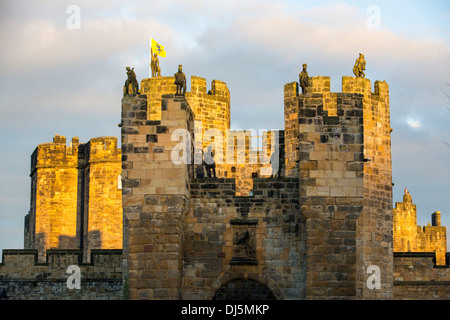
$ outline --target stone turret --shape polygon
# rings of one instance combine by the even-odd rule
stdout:
[[[82,249],[85,261],[90,260],[90,249],[120,249],[122,245],[122,209],[121,192],[118,188],[118,179],[121,169],[121,153],[117,146],[117,137],[101,137],[91,139],[88,143],[80,144],[77,136],[73,138],[70,146],[66,146],[66,138],[56,134],[52,143],[40,144],[31,156],[31,196],[30,213],[26,216],[27,226],[24,243],[26,249],[37,249],[40,262],[44,261],[46,249]]]
[[[298,83],[294,82],[285,85],[285,114],[286,176],[300,177],[300,211],[305,219],[306,255],[306,298],[341,296],[360,298],[392,298],[393,287],[392,266],[392,195],[388,85],[384,82],[375,81],[375,89],[372,94],[370,80],[351,77],[342,77],[342,93],[330,93],[330,78],[322,77],[311,77],[308,94],[298,93]],[[381,290],[371,290],[366,286],[367,270],[372,264],[381,267]]]
[[[184,97],[162,96],[161,120],[147,120],[147,98],[144,94],[138,96],[125,96],[122,101],[122,116],[123,186],[122,193],[124,216],[124,279],[129,287],[129,299],[181,299],[181,290],[183,255],[183,225],[184,217],[189,209],[189,201],[190,197],[189,182],[193,175],[192,164],[193,148],[183,150],[183,156],[186,161],[177,164],[172,156],[181,154],[174,151],[179,142],[172,140],[172,134],[177,134],[176,130],[182,130],[182,139],[190,139],[186,147],[191,147],[192,136],[186,137],[185,132],[193,135],[194,115]]]
[[[402,202],[397,202],[393,211],[393,224],[394,246],[394,252],[432,252],[436,254],[436,265],[442,265],[446,264],[445,254],[447,249],[446,227],[441,225],[441,215],[440,211],[436,211],[431,215],[432,225],[422,227],[417,224],[417,208],[412,200],[412,196],[406,188]]]
[[[437,211],[432,214],[432,226],[441,226],[441,212],[439,211]]]

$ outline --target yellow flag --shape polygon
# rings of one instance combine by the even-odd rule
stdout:
[[[162,46],[159,44],[153,39],[152,38],[151,47],[154,54],[155,52],[158,56],[165,57],[166,57],[166,53],[164,49],[164,46]]]

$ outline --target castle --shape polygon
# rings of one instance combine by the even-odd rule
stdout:
[[[115,137],[99,137],[81,145],[76,137],[67,148],[65,137],[56,135],[53,142],[39,145],[31,158],[31,207],[25,221],[25,250],[4,250],[0,267],[0,285],[12,299],[67,298],[112,299],[450,299],[449,255],[446,251],[446,230],[440,223],[440,212],[433,213],[433,226],[421,228],[416,224],[416,208],[407,192],[402,202],[392,206],[391,134],[388,83],[376,80],[373,92],[370,79],[343,76],[341,92],[330,92],[330,77],[309,77],[309,93],[299,93],[298,81],[284,85],[284,130],[271,130],[262,137],[264,149],[255,149],[250,146],[252,131],[230,130],[230,94],[225,82],[214,80],[209,91],[204,78],[191,76],[191,92],[175,96],[174,77],[155,77],[142,80],[140,94],[123,95],[120,150]],[[198,151],[214,146],[217,178],[198,176]],[[75,264],[81,268],[81,289],[68,289],[66,268]],[[279,149],[280,177],[272,177],[270,156]]]

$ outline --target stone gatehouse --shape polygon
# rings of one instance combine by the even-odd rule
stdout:
[[[278,144],[284,152],[282,178],[252,178],[252,188],[247,194],[236,196],[235,179],[219,178],[195,179],[194,124],[196,116],[185,96],[161,95],[161,115],[159,120],[148,120],[147,95],[124,96],[122,103],[122,161],[124,228],[124,274],[131,299],[207,299],[222,297],[230,282],[246,286],[256,282],[263,286],[262,294],[280,299],[365,298],[393,298],[392,201],[389,108],[389,96],[387,83],[376,81],[373,94],[369,79],[343,77],[343,93],[330,93],[328,77],[312,77],[310,94],[299,94],[297,82],[285,85],[285,127]],[[375,290],[367,287],[368,267],[373,265],[379,267],[380,287]],[[173,156],[184,158],[183,163],[175,163]]]
[[[310,77],[310,93],[300,94],[297,81],[284,85],[284,129],[273,130],[264,137],[266,149],[256,150],[249,147],[248,131],[230,131],[229,92],[224,82],[214,80],[208,92],[203,78],[192,77],[191,91],[182,96],[176,95],[172,76],[141,80],[141,94],[123,96],[120,150],[114,137],[95,138],[81,147],[76,138],[68,149],[60,136],[51,144],[38,148],[32,160],[32,207],[26,221],[24,250],[4,250],[0,267],[0,288],[4,288],[12,299],[433,299],[448,299],[450,295],[449,253],[440,254],[438,266],[435,252],[394,252],[389,90],[386,82],[375,81],[373,90],[369,79],[342,77],[342,92],[330,92],[330,77]],[[199,177],[196,151],[213,144],[218,159],[222,148],[225,161],[216,163],[217,178]],[[73,290],[66,287],[67,267],[78,264],[81,274],[81,289]],[[271,177],[271,164],[266,161],[274,151],[279,149],[280,177]]]

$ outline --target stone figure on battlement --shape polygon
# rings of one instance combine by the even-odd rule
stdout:
[[[137,94],[139,89],[138,80],[137,82],[135,71],[134,73],[134,68],[130,69],[130,67],[126,67],[127,73],[127,80],[125,81],[124,90],[124,94]],[[130,84],[132,88],[130,93]]]
[[[184,95],[186,91],[186,79],[185,75],[182,71],[182,65],[179,65],[178,72],[174,74],[175,80],[174,84],[178,87],[177,88],[176,94],[182,94]]]
[[[204,155],[204,161],[207,173],[207,177],[210,178],[213,176],[215,179],[216,177],[216,169],[215,171],[216,166],[214,158],[214,153],[212,150],[211,146],[208,146],[206,153]]]
[[[309,77],[306,68],[307,68],[307,64],[303,64],[303,69],[301,73],[299,75],[299,80],[300,86],[302,89],[302,93],[307,93],[308,91],[309,81]]]
[[[277,180],[280,176],[280,155],[278,150],[273,152],[270,158],[270,162],[272,170],[271,177],[273,178],[277,178]]]
[[[194,162],[196,165],[195,170],[196,178],[204,178],[204,171],[205,163],[203,154],[203,150],[200,150],[200,151],[196,153]]]
[[[353,68],[353,72],[357,78],[358,77],[364,78],[365,76],[364,72],[365,68],[366,62],[364,58],[364,55],[360,53],[359,56],[359,58],[357,59]]]
[[[152,77],[160,77],[161,75],[161,71],[159,63],[159,61],[157,53],[153,53],[153,50],[151,50],[151,67]]]

